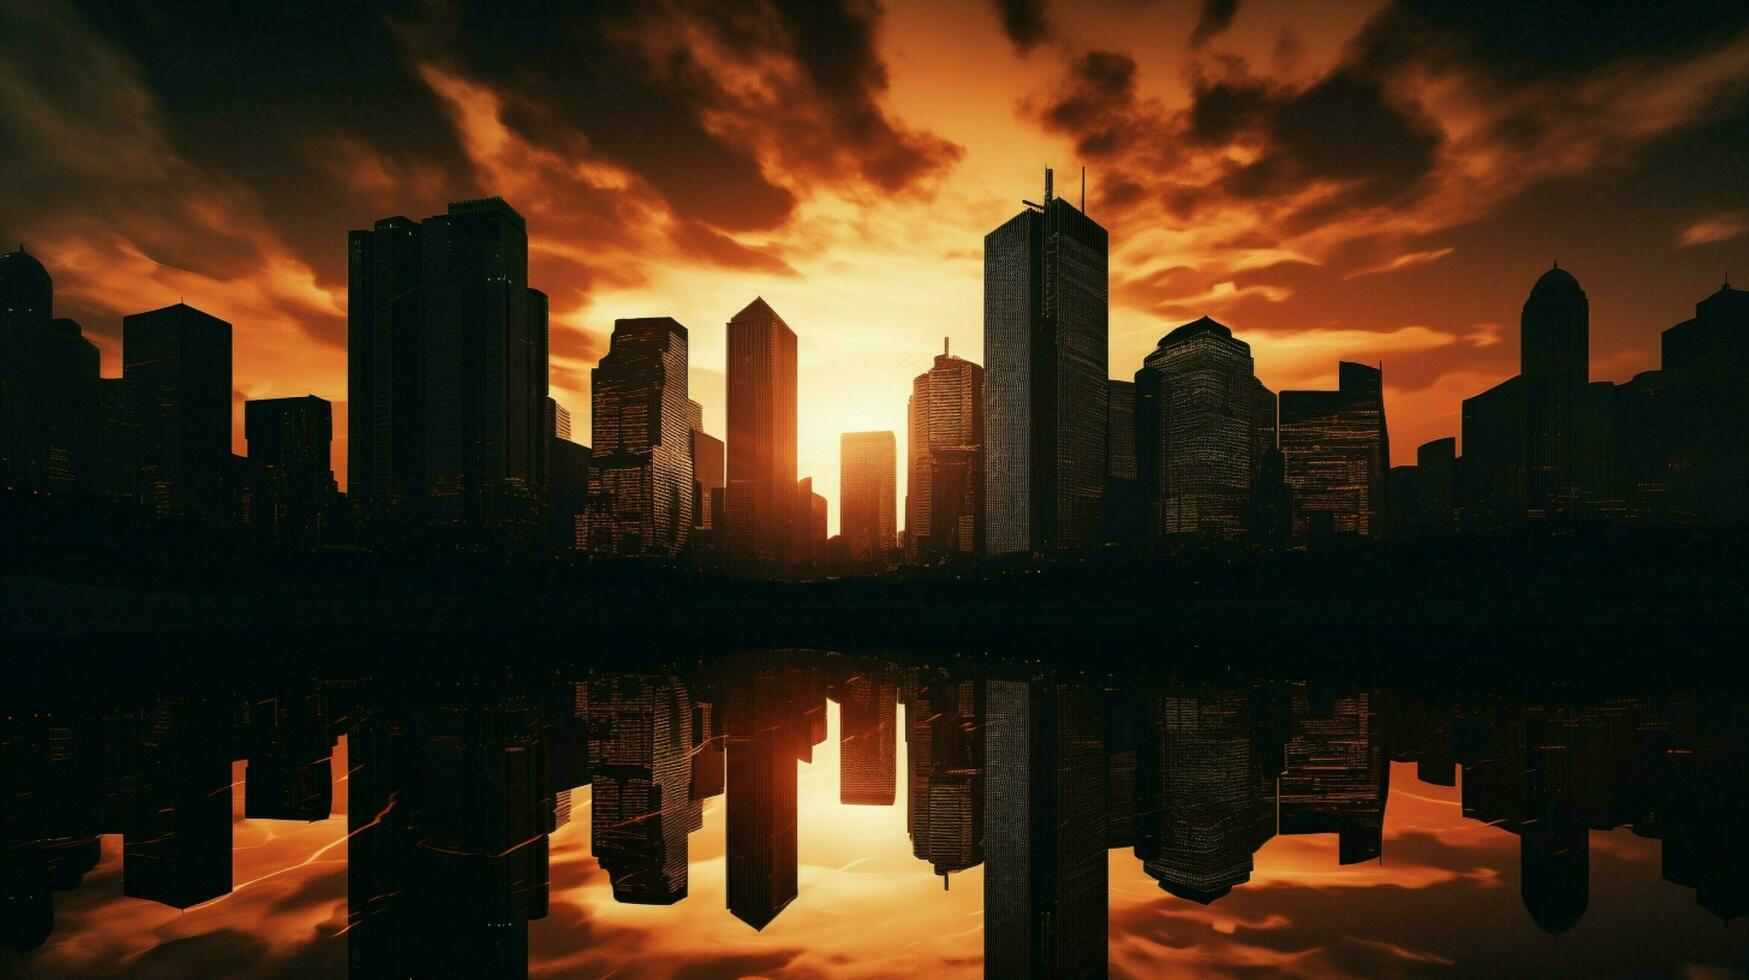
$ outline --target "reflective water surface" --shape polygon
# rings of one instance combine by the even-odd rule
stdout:
[[[623,976],[1160,975],[1749,975],[1749,719],[1742,696],[1721,690],[1631,695],[1420,693],[1298,681],[1119,679],[965,663],[927,664],[794,651],[635,672],[576,670],[464,679],[444,675],[281,682],[246,690],[138,690],[7,712],[4,731],[4,971],[20,975]]]

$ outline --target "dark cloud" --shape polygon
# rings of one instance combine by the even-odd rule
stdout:
[[[246,188],[278,234],[329,283],[345,280],[344,232],[386,212],[439,209],[443,199],[474,195],[470,166],[436,97],[407,66],[387,20],[377,13],[343,17],[317,7],[211,3],[159,5],[92,3],[80,5],[102,38],[128,56],[164,121],[171,150],[201,170]],[[332,165],[344,165],[358,175],[375,168],[392,179],[374,186],[341,179]],[[431,175],[426,200],[410,200],[416,171]],[[235,254],[208,241],[202,257]]]
[[[1052,29],[1046,10],[1046,0],[993,0],[1003,31],[1019,51],[1026,53],[1052,36]]]
[[[1501,83],[1516,84],[1545,79],[1571,78],[1626,59],[1674,59],[1717,47],[1741,34],[1749,24],[1749,5],[1737,0],[1707,0],[1659,6],[1655,11],[1635,3],[1600,3],[1593,0],[1553,0],[1537,3],[1475,3],[1462,0],[1397,0],[1370,23],[1356,45],[1359,61],[1370,70],[1382,70],[1410,63],[1441,65],[1466,64],[1480,67]]]
[[[797,194],[761,164],[762,149],[793,179],[869,185],[884,192],[900,191],[954,163],[960,148],[930,134],[909,130],[880,108],[889,81],[875,48],[878,9],[857,3],[767,2],[706,8],[674,4],[523,8],[510,15],[496,5],[467,5],[451,19],[434,19],[410,31],[422,55],[454,65],[462,76],[486,82],[508,107],[507,120],[523,138],[538,145],[585,150],[616,162],[649,183],[681,216],[730,232],[774,228],[789,220]],[[724,76],[759,77],[764,86],[728,86]]]
[[[1142,198],[1133,189],[1147,184],[1160,189],[1160,200],[1174,213],[1226,200],[1265,201],[1290,198],[1317,182],[1337,182],[1342,192],[1322,199],[1317,206],[1336,210],[1380,204],[1405,197],[1433,169],[1443,136],[1436,123],[1388,98],[1381,83],[1350,70],[1338,70],[1300,91],[1269,83],[1233,65],[1217,79],[1194,73],[1191,105],[1172,113],[1137,93],[1135,60],[1122,52],[1095,50],[1083,54],[1069,66],[1061,96],[1033,110],[1046,128],[1071,137],[1079,154],[1117,165],[1116,194],[1101,198],[1103,205],[1119,207]],[[1188,196],[1174,186],[1173,168],[1184,159],[1183,146],[1203,147],[1216,154],[1235,143],[1256,149],[1249,162],[1218,159],[1219,174]]]
[[[1323,205],[1334,209],[1382,204],[1406,194],[1434,168],[1436,151],[1444,137],[1436,123],[1390,103],[1378,82],[1348,71],[1338,71],[1270,108],[1267,151],[1256,160],[1229,173],[1222,183],[1225,189],[1242,199],[1279,195],[1298,190],[1311,181],[1330,179],[1349,183],[1349,192]],[[1252,110],[1262,115],[1261,105]]]
[[[1120,52],[1093,50],[1079,56],[1069,67],[1066,94],[1044,107],[1040,115],[1047,128],[1069,135],[1075,140],[1077,152],[1086,157],[1109,157],[1125,148],[1136,133],[1136,61],[1130,56]]]
[[[1203,0],[1198,19],[1189,41],[1191,48],[1199,48],[1213,37],[1223,32],[1231,25],[1239,6],[1239,0]]]

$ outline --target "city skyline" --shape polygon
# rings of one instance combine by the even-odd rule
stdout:
[[[645,56],[621,53],[586,71],[624,71],[675,110],[681,147],[733,163],[720,196],[626,142],[604,138],[596,112],[513,84],[481,50],[445,50],[441,24],[410,24],[423,46],[369,19],[356,29],[381,45],[314,44],[282,50],[275,67],[218,108],[248,135],[220,146],[197,129],[215,108],[199,97],[198,75],[248,57],[278,24],[241,17],[204,25],[224,42],[172,62],[177,17],[150,24],[53,5],[9,12],[9,37],[57,36],[64,63],[97,65],[107,95],[80,104],[40,50],[7,51],[28,72],[3,114],[21,152],[3,166],[21,190],[0,213],[0,229],[59,271],[64,315],[81,322],[115,375],[122,315],[184,301],[236,325],[240,397],[316,394],[335,404],[336,456],[345,460],[345,264],[332,242],[373,215],[436,212],[447,202],[496,192],[526,210],[532,233],[531,274],[554,298],[554,397],[585,418],[587,377],[617,317],[664,314],[693,325],[719,322],[750,295],[764,295],[816,341],[803,347],[799,466],[834,503],[837,433],[904,428],[901,387],[938,336],[982,364],[975,254],[962,243],[997,223],[1045,165],[1066,176],[1088,165],[1088,212],[1112,231],[1112,366],[1138,360],[1164,328],[1207,313],[1248,338],[1271,390],[1332,387],[1335,360],[1385,361],[1397,465],[1413,461],[1413,446],[1453,431],[1461,397],[1511,375],[1521,271],[1559,259],[1586,283],[1593,307],[1591,377],[1623,381],[1657,363],[1648,329],[1749,264],[1740,162],[1744,116],[1743,15],[1696,9],[1644,33],[1623,13],[1601,7],[1594,46],[1562,45],[1558,18],[1457,23],[1409,4],[1343,6],[1326,17],[1250,3],[1199,32],[1194,9],[1065,12],[1046,5],[1041,19],[1006,23],[984,4],[940,10],[897,2],[883,13],[843,12],[854,78],[840,89],[825,86],[819,44],[781,16],[758,50],[728,50],[718,24],[663,9],[611,26],[653,39],[696,25],[710,41],[696,56],[733,71],[792,68],[792,104],[839,121],[867,109],[877,122],[838,149],[803,159],[783,142],[797,122],[781,113],[729,135],[698,125],[697,97]],[[321,120],[282,110],[298,62],[322,51],[404,97],[402,120],[353,99]],[[75,149],[118,131],[156,163],[125,176]],[[1334,161],[1316,123],[1343,120],[1376,138],[1369,151]],[[1437,90],[1402,54],[1409,44],[1431,44],[1448,84]],[[721,379],[701,371],[693,387],[711,417],[721,418]],[[576,133],[597,139],[574,169],[562,165]],[[693,361],[719,364],[722,338],[705,338]],[[588,44],[609,26],[584,17],[578,33]],[[735,92],[725,104],[737,119],[757,114]],[[528,39],[493,33],[478,44],[513,46]],[[1348,208],[1334,220],[1314,222],[1322,203]],[[232,415],[233,450],[243,447],[241,411]],[[1558,98],[1564,85],[1586,92],[1579,106]],[[1182,148],[1178,162],[1159,159],[1162,142]],[[1508,54],[1545,43],[1546,59]],[[1489,43],[1516,29],[1523,44]]]

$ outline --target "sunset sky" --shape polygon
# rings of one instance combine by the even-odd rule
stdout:
[[[1477,4],[1445,0],[1011,3],[814,0],[595,3],[558,13],[436,0],[339,18],[250,4],[85,5],[44,1],[0,6],[0,243],[23,243],[55,276],[57,314],[77,318],[102,349],[104,374],[120,374],[120,316],[183,300],[233,322],[237,398],[315,393],[336,402],[334,467],[345,481],[346,231],[395,213],[423,219],[456,199],[499,194],[529,219],[531,283],[552,295],[552,390],[588,441],[588,376],[617,317],[672,315],[691,329],[691,388],[713,433],[723,433],[724,322],[760,294],[797,330],[800,352],[800,469],[837,508],[839,433],[891,428],[903,446],[908,385],[950,336],[954,352],[982,361],[981,236],[1041,193],[1044,166],[1071,197],[1086,166],[1088,212],[1111,231],[1111,375],[1128,379],[1167,329],[1206,312],[1252,343],[1263,382],[1276,389],[1333,385],[1337,358],[1383,363],[1394,458],[1410,462],[1418,442],[1457,432],[1459,401],[1516,371],[1518,310],[1533,280],[1557,258],[1591,297],[1593,377],[1621,380],[1658,364],[1658,335],[1729,277],[1749,282],[1749,4],[1734,0],[1649,7],[1587,3]]]

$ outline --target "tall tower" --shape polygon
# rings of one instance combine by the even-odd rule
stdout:
[[[726,546],[729,570],[741,575],[772,575],[781,568],[790,538],[796,495],[796,372],[797,342],[795,333],[762,298],[757,298],[727,323],[727,455]]]
[[[841,436],[840,529],[848,547],[850,562],[860,567],[881,566],[896,542],[896,441],[892,431],[845,433]]]
[[[527,287],[527,232],[523,217],[499,198],[452,203],[447,212],[422,222],[423,261],[424,479],[428,514],[437,525],[465,533],[489,524],[500,530],[534,525],[547,446],[544,421],[547,392],[547,305],[545,295]]]
[[[397,215],[377,221],[372,229],[349,231],[348,352],[348,497],[366,517],[379,520],[413,513],[424,496],[423,328],[424,314],[422,235],[419,223]]]
[[[41,263],[21,248],[0,256],[0,485],[11,487],[36,487],[42,478],[44,443],[41,378],[52,314],[52,279]]]
[[[909,408],[908,460],[905,545],[908,560],[929,561],[956,554],[972,555],[981,548],[985,520],[982,472],[984,433],[984,370],[980,365],[949,354],[944,341],[944,353],[936,357],[930,370],[915,377]]]
[[[1521,320],[1521,383],[1525,408],[1525,448],[1527,509],[1531,517],[1545,517],[1570,509],[1580,496],[1578,434],[1589,377],[1588,299],[1575,278],[1557,265],[1538,279],[1524,305]]]
[[[985,461],[986,550],[992,554],[1035,553],[1092,546],[1099,542],[1106,466],[1106,388],[1108,357],[1108,240],[1106,230],[1051,192],[1051,172],[1047,169],[1044,204],[1032,204],[986,236],[984,245],[985,419],[987,434]]]
[[[693,522],[692,426],[688,395],[688,336],[686,328],[669,317],[616,320],[609,351],[591,373],[593,457],[589,473],[591,497],[600,505],[590,509],[590,547],[614,554],[674,556],[683,548]]]
[[[225,477],[230,461],[232,418],[232,324],[183,304],[123,317],[123,374],[135,387],[142,431],[141,464],[151,505],[159,514],[216,514],[220,510]]]

